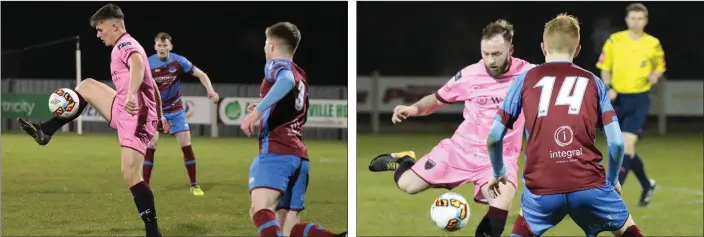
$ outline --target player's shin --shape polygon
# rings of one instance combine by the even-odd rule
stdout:
[[[190,180],[190,184],[193,185],[197,183],[196,178],[196,159],[191,145],[188,145],[181,148],[184,156],[184,164],[186,168]]]
[[[512,200],[515,195],[516,190],[511,184],[500,184],[499,188],[500,192],[499,196],[493,197],[491,196],[487,185],[482,186],[481,189],[483,195],[488,198],[490,206],[487,213],[479,224],[475,233],[475,236],[479,236],[483,237],[485,236],[498,237],[502,235],[508,215],[508,210],[510,209]]]
[[[80,101],[77,113],[73,116],[69,118],[64,118],[54,117],[49,120],[42,122],[40,126],[43,133],[47,135],[51,136],[62,127],[67,124],[79,117],[82,113],[87,105],[86,101],[81,94],[77,91],[74,92],[78,95],[79,101]]]
[[[510,236],[513,237],[532,237],[534,236],[530,230],[527,223],[522,215],[519,215],[516,219],[514,223],[512,231]]]
[[[154,159],[155,155],[156,147],[152,147],[154,148],[147,148],[147,150],[145,156],[145,160],[144,162],[142,176],[143,174],[143,180],[148,184],[149,184],[152,170],[154,165]]]
[[[394,177],[395,183],[399,184],[398,183],[402,175],[407,171],[415,164],[415,160],[409,157],[405,157],[398,160],[399,165],[397,169],[395,170]]]

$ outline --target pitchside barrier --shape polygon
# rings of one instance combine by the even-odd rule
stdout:
[[[205,96],[191,96],[207,94],[201,84],[193,83],[181,83],[182,91],[184,104],[192,135],[216,137],[223,136],[244,136],[239,127],[242,120],[247,113],[246,109],[249,104],[258,102],[260,85],[214,84],[214,87],[221,97],[219,103],[215,104]],[[43,120],[51,117],[48,107],[49,94],[57,88],[73,88],[77,83],[72,80],[9,79],[2,79],[1,107],[2,131],[19,131],[19,127],[13,119],[23,117],[33,120]],[[315,86],[310,86],[309,91],[310,101],[305,133],[305,137],[315,139],[347,140],[347,87]],[[79,134],[111,131],[107,123],[97,112],[94,108],[88,106],[76,121],[62,128],[63,132],[75,132]],[[109,86],[113,86],[111,82],[106,82]]]
[[[414,103],[427,95],[434,93],[448,81],[449,77],[390,76],[381,76],[378,72],[370,76],[358,76],[356,81],[357,95],[357,112],[365,116],[358,116],[358,123],[368,124],[372,133],[379,133],[381,119],[390,120],[390,115],[394,106],[401,104],[407,105]],[[667,119],[675,117],[695,120],[704,116],[704,80],[670,80],[664,78],[650,91],[651,103],[650,115],[657,117],[657,129],[659,134],[665,134],[668,130],[668,124]],[[463,102],[455,104],[448,105],[435,112],[441,115],[457,115],[461,116],[464,106]],[[500,103],[504,99],[498,97],[486,98],[481,99]],[[456,123],[461,122],[461,117],[457,117]]]

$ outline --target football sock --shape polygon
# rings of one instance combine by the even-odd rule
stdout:
[[[190,179],[191,184],[197,183],[196,182],[196,162],[194,154],[191,145],[188,145],[181,148],[184,155],[184,163],[187,170],[188,175]]]
[[[152,191],[146,183],[142,181],[129,188],[134,197],[134,201],[137,207],[139,215],[145,224],[146,236],[151,237],[160,237],[161,235],[158,227],[155,206],[154,197]]]
[[[62,118],[54,117],[46,121],[41,123],[40,125],[42,132],[50,136],[51,136],[63,126],[68,123],[79,117],[82,113],[88,103],[83,98],[81,94],[75,91],[80,101],[77,113],[73,116],[69,118]]]
[[[395,182],[398,183],[399,180],[403,173],[410,169],[415,163],[415,160],[409,157],[405,157],[398,160],[399,165],[397,169],[395,170],[394,177]]]
[[[155,148],[147,148],[145,159],[143,167],[143,178],[146,183],[149,184],[150,180],[150,178],[154,163],[154,160]]]
[[[631,156],[627,155],[624,155],[622,166],[619,173],[619,182],[622,186],[624,183],[628,173],[631,169],[632,165],[632,160]]]
[[[530,230],[527,223],[522,215],[519,215],[514,223],[511,235],[512,237],[516,236],[523,237],[529,237],[534,236]]]
[[[636,225],[633,225],[626,229],[626,231],[620,236],[625,237],[644,237],[643,233],[640,231]]]
[[[483,237],[487,235],[487,234],[492,237],[500,237],[504,229],[504,227],[508,215],[508,211],[504,210],[491,206],[490,206],[488,211],[480,223],[474,235],[478,237]]]
[[[649,189],[651,185],[649,180],[645,172],[643,163],[638,154],[635,154],[635,158],[633,160],[631,164],[631,167],[635,175],[638,179],[643,189],[645,190]]]
[[[263,209],[258,211],[253,215],[253,219],[254,223],[258,229],[259,237],[274,237],[283,236],[281,232],[280,226],[278,221],[277,221],[275,213],[271,210],[267,209]]]
[[[330,237],[337,236],[337,234],[326,230],[324,228],[313,223],[298,223],[292,228],[291,232],[290,237]]]

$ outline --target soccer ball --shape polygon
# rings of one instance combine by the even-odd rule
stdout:
[[[66,88],[62,88],[56,90],[50,95],[48,104],[50,111],[54,117],[63,118],[70,118],[76,115],[78,111],[79,106],[82,101],[80,101],[78,95],[74,90]]]
[[[464,197],[456,193],[450,192],[438,196],[432,204],[430,212],[431,218],[437,227],[446,231],[455,231],[461,229],[468,223],[470,215],[470,209],[468,203]]]

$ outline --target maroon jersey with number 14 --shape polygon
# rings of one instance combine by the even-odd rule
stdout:
[[[523,176],[526,187],[534,194],[543,195],[566,193],[600,187],[605,184],[605,172],[601,162],[603,158],[602,154],[595,145],[597,127],[611,122],[615,114],[612,109],[604,110],[602,103],[603,83],[593,74],[569,62],[548,62],[526,72],[515,80],[515,89],[508,92],[504,108],[498,113],[504,125],[510,127],[522,109],[526,122],[527,142],[525,151],[526,155],[526,162]]]

